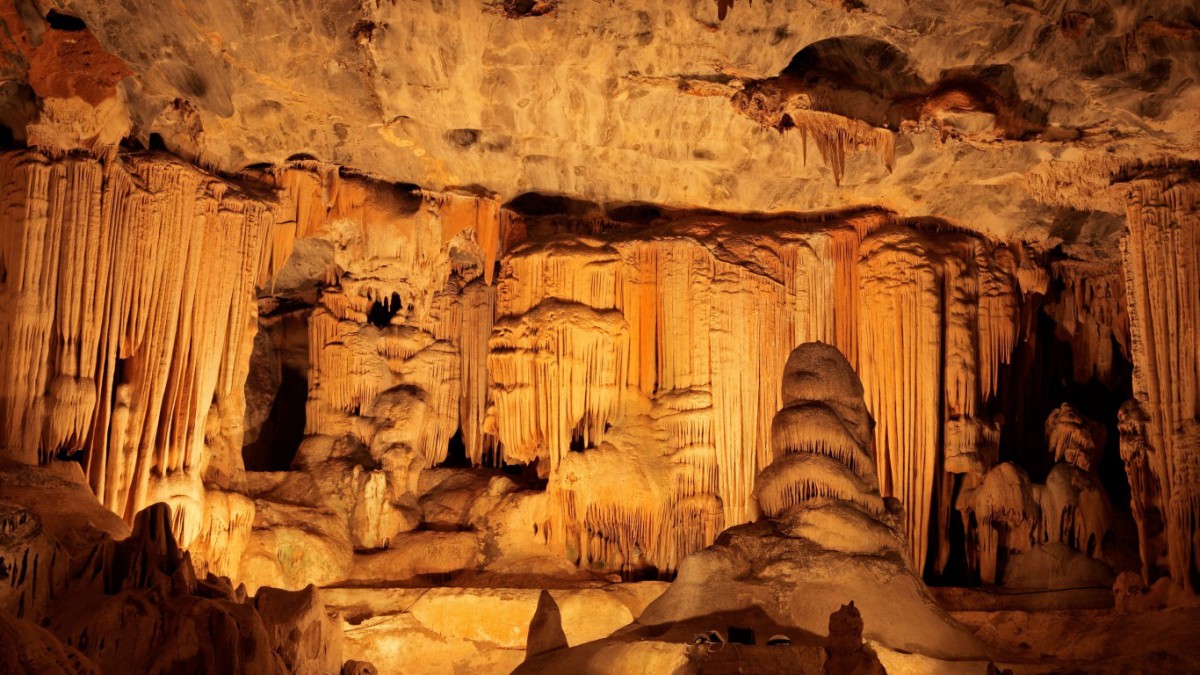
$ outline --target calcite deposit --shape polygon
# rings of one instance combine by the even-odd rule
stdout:
[[[1200,12],[1190,0],[965,2],[870,0],[441,0],[437,2],[0,0],[0,671],[19,673],[232,672],[262,673],[759,672],[1197,672],[1200,611]]]

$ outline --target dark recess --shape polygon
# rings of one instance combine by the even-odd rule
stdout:
[[[46,15],[45,19],[51,29],[63,31],[74,32],[85,31],[87,28],[86,23],[80,18],[70,15],[61,13],[52,9]]]
[[[400,296],[396,293],[392,293],[390,300],[387,304],[377,301],[373,304],[368,314],[368,321],[372,324],[381,328],[390,325],[391,320],[403,307]]]

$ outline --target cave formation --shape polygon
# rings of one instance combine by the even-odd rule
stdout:
[[[0,673],[667,673],[1200,672],[1200,665],[1200,248],[1200,9],[1185,0],[955,3],[694,0],[662,3],[457,0],[430,3],[0,0]]]

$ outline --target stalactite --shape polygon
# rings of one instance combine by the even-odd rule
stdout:
[[[244,383],[244,353],[254,334],[252,291],[261,255],[275,222],[269,205],[183,164],[159,159],[137,159],[105,166],[88,159],[66,159],[50,164],[34,154],[5,154],[0,170],[7,186],[2,198],[8,226],[0,254],[5,273],[0,348],[5,360],[3,388],[6,405],[0,416],[7,456],[31,463],[84,450],[90,482],[105,506],[129,518],[177,482],[231,481],[240,470],[240,449],[241,389]],[[188,540],[212,536],[204,522],[203,488],[175,517],[189,522],[180,532]]]
[[[770,461],[771,422],[781,400],[779,387],[763,380],[762,373],[780,369],[795,344],[815,340],[832,343],[861,360],[860,369],[879,400],[868,398],[880,426],[879,443],[895,455],[884,476],[869,476],[890,491],[901,475],[900,459],[929,469],[928,478],[914,479],[905,504],[912,514],[913,546],[930,519],[928,506],[937,491],[952,489],[933,480],[944,435],[974,457],[994,457],[998,431],[994,424],[976,418],[978,403],[991,393],[1000,364],[1007,362],[1016,338],[1017,295],[1013,257],[1006,246],[993,247],[973,237],[953,233],[951,244],[929,245],[925,237],[906,228],[883,229],[887,220],[869,214],[820,226],[783,220],[766,223],[715,222],[704,217],[683,218],[650,236],[620,237],[575,234],[522,245],[506,259],[497,290],[497,328],[530,321],[539,304],[551,299],[577,303],[598,312],[618,311],[627,327],[627,387],[668,409],[667,397],[698,389],[711,399],[705,413],[667,436],[680,461],[691,467],[673,498],[680,504],[693,495],[711,495],[721,506],[726,526],[755,518],[753,479]],[[529,369],[538,359],[528,353],[502,349],[495,333],[491,360],[501,359],[509,372],[492,386],[493,418],[506,457],[516,462],[555,456],[539,443],[563,447],[545,432],[581,434],[578,414],[563,423],[544,418]],[[906,241],[907,253],[877,262],[859,244],[863,236]],[[921,346],[919,364],[898,351],[895,325],[923,326],[926,343],[913,342],[906,350]],[[867,464],[846,439],[829,438],[822,447],[831,456],[856,468]],[[884,398],[885,371],[894,379],[929,389],[923,396],[894,389]],[[946,334],[968,353],[969,360],[947,364]],[[955,372],[942,394],[940,376],[905,379],[905,374]],[[619,428],[643,423],[618,413],[610,418]],[[576,518],[563,516],[572,532],[587,530]],[[952,322],[943,310],[949,297],[958,309]],[[950,499],[943,499],[944,519],[949,521]],[[499,405],[501,397],[529,402]],[[954,392],[955,408],[941,408]],[[550,469],[551,486],[562,479]],[[981,458],[975,462],[981,474],[987,468]]]
[[[460,336],[459,340],[462,378],[459,416],[467,456],[475,466],[483,463],[485,457],[493,448],[494,440],[483,431],[487,407],[490,400],[491,375],[487,365],[488,343],[492,330],[495,314],[495,287],[489,284],[482,284],[477,281],[467,285],[463,290]]]
[[[533,310],[515,318],[498,319],[489,344],[488,366],[494,382],[492,396],[497,410],[498,436],[504,445],[506,457],[522,462],[544,457],[553,473],[570,449],[572,438],[578,436],[586,446],[602,433],[606,424],[617,417],[627,373],[628,328],[618,311],[601,312],[581,304],[551,299],[541,302]]]
[[[894,134],[889,130],[874,127],[864,122],[835,114],[811,110],[806,110],[789,107],[787,114],[792,124],[801,132],[807,160],[807,145],[810,135],[815,142],[824,162],[833,172],[836,184],[840,186],[845,170],[846,155],[861,148],[873,149],[890,172],[894,162]]]
[[[337,272],[310,319],[310,396],[307,404],[306,433],[360,436],[365,428],[357,421],[380,394],[397,386],[418,386],[429,399],[430,412],[417,444],[423,464],[430,467],[445,460],[450,439],[461,425],[471,461],[481,463],[487,438],[483,429],[489,378],[486,368],[486,342],[491,330],[495,290],[489,285],[497,258],[504,250],[513,222],[511,214],[502,213],[496,199],[410,190],[357,177],[344,177],[334,169],[318,166],[286,170],[277,176],[289,214],[295,212],[296,231],[333,242]]]
[[[1126,309],[1126,298],[1120,267],[1112,264],[1068,260],[1055,262],[1052,266],[1053,275],[1063,284],[1063,290],[1058,299],[1047,311],[1071,345],[1072,351],[1074,381],[1085,384],[1094,377],[1107,384],[1113,384],[1115,375],[1114,367],[1118,354],[1124,358],[1129,359],[1129,318]]]
[[[1200,528],[1200,393],[1200,227],[1199,187],[1195,177],[1182,172],[1132,181],[1127,190],[1127,226],[1121,245],[1130,328],[1134,394],[1146,416],[1147,467],[1157,480],[1164,514],[1170,577],[1190,589],[1198,569],[1197,533]]]
[[[905,507],[909,542],[914,564],[922,570],[928,553],[931,522],[936,524],[936,570],[948,559],[953,480],[943,472],[984,472],[995,460],[999,429],[993,421],[979,418],[982,403],[994,394],[1001,365],[1009,362],[1016,343],[1019,315],[1015,261],[1009,248],[957,232],[941,232],[935,237],[896,227],[879,231],[863,241],[860,265],[860,365],[869,407],[879,423],[877,439],[882,494],[897,497]]]
[[[1011,249],[1005,245],[990,247],[980,244],[975,261],[979,277],[978,311],[979,379],[982,397],[985,402],[997,393],[1000,365],[1010,363],[1018,338],[1020,323],[1019,270],[1018,262]]]
[[[1106,432],[1104,426],[1086,418],[1067,402],[1050,413],[1046,423],[1046,436],[1047,444],[1056,462],[1065,462],[1087,472],[1098,472],[1100,456],[1105,446]]]
[[[254,314],[252,287],[271,282],[299,238],[317,236],[332,243],[333,258],[318,307],[310,314],[308,432],[371,443],[379,397],[402,387],[416,387],[428,409],[410,458],[426,467],[444,460],[451,435],[460,428],[472,463],[493,453],[513,462],[544,459],[560,538],[573,535],[582,554],[669,569],[722,529],[755,518],[754,478],[773,461],[771,434],[785,447],[799,447],[828,422],[819,411],[785,411],[786,429],[772,430],[783,392],[772,379],[796,344],[816,340],[836,345],[858,364],[879,429],[879,474],[857,432],[822,436],[810,457],[791,468],[795,495],[840,496],[875,485],[905,502],[915,556],[923,560],[932,504],[945,504],[942,448],[958,457],[990,446],[994,427],[976,417],[1015,341],[1015,264],[1008,250],[959,233],[933,239],[873,212],[837,217],[740,220],[693,214],[647,232],[620,231],[598,220],[579,233],[513,246],[526,223],[488,198],[428,193],[382,184],[320,165],[289,167],[264,179],[276,192],[253,194],[160,159],[117,170],[80,160],[50,165],[10,160],[3,203],[22,233],[3,242],[5,318],[0,340],[26,348],[5,372],[6,407],[0,420],[9,454],[32,447],[58,455],[87,446],[92,479],[108,504],[124,511],[158,495],[176,503],[177,530],[209,547],[236,547],[236,533],[213,532],[203,485],[217,467],[224,486],[240,471],[234,440]],[[587,457],[606,444],[634,454],[615,440],[626,431],[662,439],[649,469],[657,506],[579,497],[561,470],[573,447]],[[847,467],[846,484],[811,482],[805,468],[827,461]],[[488,284],[497,257],[506,252],[499,280]],[[649,407],[634,415],[635,400]]]
[[[207,183],[193,170],[174,164],[141,167],[146,193],[132,186],[120,167],[106,172],[99,164],[82,160],[49,166],[30,156],[9,155],[4,169],[14,185],[45,192],[47,198],[26,194],[7,206],[25,211],[12,219],[20,229],[16,237],[6,238],[5,266],[10,272],[5,294],[14,310],[8,332],[9,344],[45,350],[42,354],[12,351],[14,362],[6,388],[29,402],[10,406],[5,421],[10,449],[16,450],[15,438],[25,437],[24,453],[41,450],[44,457],[80,443],[89,428],[95,400],[113,400],[111,393],[96,397],[94,381],[121,361],[126,376],[145,378],[136,389],[143,398],[152,390],[166,392],[168,378],[178,387],[160,401],[135,400],[142,419],[133,423],[156,447],[150,464],[163,473],[200,465],[199,449],[213,392],[229,381],[221,377],[222,358],[241,341],[245,300],[233,296],[248,292],[246,273],[269,224],[269,215],[251,202],[225,201],[223,186]],[[37,316],[46,329],[57,325],[58,339],[52,341],[24,326]],[[104,453],[92,452],[93,479],[103,482]],[[42,437],[42,423],[24,411],[40,409],[49,418]],[[55,406],[32,404],[48,393]],[[98,386],[110,390],[116,385],[106,377]],[[105,494],[129,487],[113,485]],[[51,379],[49,367],[60,369]]]

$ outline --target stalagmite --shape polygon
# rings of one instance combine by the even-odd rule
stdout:
[[[1046,436],[1047,444],[1056,462],[1065,462],[1086,472],[1098,471],[1100,455],[1104,448],[1106,436],[1105,428],[1096,422],[1086,418],[1068,403],[1064,403],[1050,414],[1046,422]]]
[[[1149,585],[1155,576],[1161,545],[1162,525],[1160,490],[1157,478],[1150,468],[1150,454],[1153,450],[1147,441],[1145,428],[1147,417],[1136,400],[1129,400],[1123,404],[1118,414],[1118,427],[1120,435],[1120,451],[1129,483],[1132,515],[1137,525],[1142,581]]]
[[[885,512],[884,500],[879,496],[871,448],[872,424],[862,400],[862,387],[843,356],[833,347],[814,342],[792,351],[784,371],[782,389],[783,408],[775,416],[772,431],[772,448],[774,459],[757,475],[755,495],[764,515],[775,518],[792,508],[813,500],[826,498],[852,503],[873,517],[882,517]]]
[[[1083,553],[1099,558],[1103,556],[1105,538],[1112,528],[1112,518],[1106,494],[1095,477],[1070,464],[1060,462],[1050,471],[1044,486],[1036,486],[1035,492],[1038,497],[1041,526],[1036,542],[1063,543]]]
[[[875,474],[872,460],[853,468],[848,461],[833,458],[827,439],[851,440],[866,455],[871,447],[871,421],[862,397],[863,387],[846,358],[832,345],[809,341],[789,352],[780,385],[782,410],[775,420],[771,462],[758,477],[754,493],[766,518],[729,528],[714,544],[685,558],[673,583],[628,629],[607,639],[527,662],[518,672],[559,672],[581,662],[573,657],[626,640],[642,643],[671,643],[704,630],[690,642],[697,647],[688,656],[701,659],[720,649],[726,633],[706,630],[705,626],[729,624],[730,646],[745,654],[756,647],[740,647],[741,635],[759,633],[765,650],[778,650],[777,663],[794,664],[803,672],[818,672],[822,663],[844,664],[863,637],[878,645],[970,659],[981,653],[980,645],[960,626],[934,605],[910,564],[903,535],[898,530],[903,520],[897,500],[881,498],[877,486],[865,484],[860,477]],[[829,615],[844,606],[847,598],[853,598],[860,617],[849,641],[836,620],[830,641],[819,637],[831,624]],[[787,412],[814,408],[828,411],[819,422]],[[814,648],[818,654],[816,660],[785,660]],[[824,644],[833,644],[839,658],[825,657]]]
[[[978,485],[961,490],[956,502],[967,538],[967,558],[973,570],[976,564],[983,583],[994,584],[1005,578],[1004,563],[1007,558],[1041,546],[1044,554],[1048,545],[1061,545],[1099,561],[1105,557],[1105,547],[1114,525],[1111,504],[1098,478],[1099,456],[1104,447],[1105,431],[1102,426],[1084,417],[1067,403],[1050,413],[1045,425],[1047,445],[1056,462],[1043,484],[1031,483],[1025,471],[1012,462],[1005,462],[989,469]]]
[[[1038,506],[1027,475],[1018,466],[1007,462],[997,466],[988,472],[980,486],[975,490],[973,510],[979,525],[979,572],[984,583],[993,584],[998,580],[999,558],[1002,551],[1023,551],[1033,545],[1033,529],[1038,517]]]
[[[551,298],[621,315],[629,333],[616,341],[628,353],[626,386],[656,401],[698,388],[712,397],[708,410],[669,442],[687,457],[704,457],[704,489],[719,499],[726,525],[753,519],[752,479],[770,460],[768,441],[780,393],[756,374],[764,367],[781,362],[794,345],[805,340],[827,341],[860,358],[870,406],[880,423],[880,447],[888,449],[879,474],[868,479],[911,506],[909,529],[914,551],[922,557],[932,501],[937,497],[944,515],[938,519],[944,534],[951,506],[947,487],[933,480],[943,463],[957,471],[975,465],[981,473],[994,459],[998,428],[976,415],[996,387],[998,370],[1014,349],[1019,312],[1013,257],[1007,248],[957,234],[946,244],[931,245],[925,236],[900,226],[880,229],[887,221],[869,212],[843,223],[813,224],[786,220],[714,222],[698,216],[676,222],[648,237],[559,236],[523,244],[507,259],[497,286],[497,336],[510,334],[517,321],[539,323],[534,308]],[[524,390],[526,379],[506,374],[506,385],[494,371],[492,414],[506,459],[532,461],[536,442],[553,423],[583,439],[578,410],[559,423],[532,404],[499,404]],[[937,377],[903,381],[923,388],[923,396],[899,392],[896,384],[910,372],[947,373],[945,410]],[[901,343],[894,340],[891,321],[924,327],[925,343],[907,333]],[[606,417],[616,426],[641,424],[617,404]],[[491,359],[509,360],[520,353],[495,350],[504,344],[493,338]],[[901,367],[910,357],[895,351],[920,346],[920,361]],[[552,440],[546,460],[562,453],[563,440]],[[847,444],[831,439],[830,452],[852,453]],[[954,309],[950,315],[943,311],[945,297]],[[940,458],[942,438],[950,461]],[[910,288],[923,300],[905,299]],[[562,331],[569,322],[542,330]],[[689,487],[675,501],[694,493]],[[551,467],[551,485],[559,479]]]

